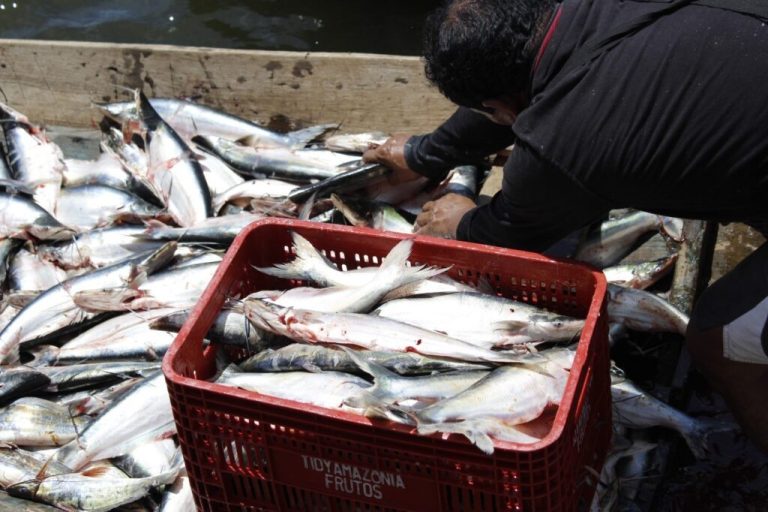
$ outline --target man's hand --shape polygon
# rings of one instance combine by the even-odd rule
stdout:
[[[475,202],[471,199],[463,195],[450,193],[436,200],[425,203],[421,212],[416,219],[414,230],[415,234],[429,235],[444,238],[455,239],[458,226],[463,216],[470,210],[476,206]]]
[[[410,136],[407,134],[396,134],[388,139],[382,144],[368,149],[363,155],[364,162],[374,162],[381,163],[394,171],[389,174],[387,180],[390,185],[397,185],[421,178],[422,176],[409,168],[405,158],[405,145]]]

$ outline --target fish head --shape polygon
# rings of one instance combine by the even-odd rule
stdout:
[[[37,480],[28,480],[11,485],[6,488],[6,492],[12,496],[29,500],[34,500],[36,496],[41,482]]]
[[[79,233],[74,229],[68,227],[61,224],[45,223],[36,223],[35,225],[28,227],[28,233],[38,240],[46,240],[57,241],[70,240]]]

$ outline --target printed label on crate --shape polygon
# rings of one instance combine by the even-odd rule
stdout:
[[[303,467],[317,472],[322,473],[326,488],[336,492],[356,495],[381,500],[384,495],[382,490],[386,487],[401,489],[407,489],[401,474],[385,471],[381,471],[338,462],[327,459],[302,455]]]
[[[404,476],[398,471],[380,470],[356,464],[338,461],[323,457],[303,454],[289,453],[276,458],[275,475],[278,479],[288,484],[304,488],[308,488],[335,496],[355,500],[363,500],[375,503],[385,502],[389,506],[395,506],[413,510],[433,510],[437,502],[436,489],[433,481],[408,475]]]

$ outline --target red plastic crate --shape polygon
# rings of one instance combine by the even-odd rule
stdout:
[[[292,260],[290,230],[298,231],[344,270],[376,264],[406,235],[282,219],[267,219],[248,226],[234,241],[218,271],[162,362],[182,450],[199,511],[381,511],[551,511],[588,509],[611,436],[611,414],[608,371],[609,361],[605,307],[606,283],[603,274],[583,265],[501,248],[416,236],[410,262],[450,267],[450,276],[472,284],[482,277],[491,283],[501,295],[586,319],[566,390],[549,435],[536,444],[497,443],[493,456],[487,456],[461,436],[419,436],[408,427],[267,396],[205,381],[214,374],[217,345],[202,349],[202,339],[228,297],[241,297],[255,291],[301,285],[261,274],[252,268]]]

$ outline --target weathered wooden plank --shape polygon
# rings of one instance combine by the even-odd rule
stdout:
[[[717,280],[734,267],[742,260],[767,240],[757,231],[743,224],[737,223],[731,223],[731,224],[720,226],[715,247],[712,264],[712,273],[710,282]]]
[[[127,99],[129,89],[140,88],[149,96],[198,97],[201,102],[240,116],[280,128],[326,122],[340,122],[345,131],[381,130],[388,132],[422,132],[431,130],[453,111],[453,106],[427,83],[418,57],[341,53],[305,53],[164,46],[0,39],[0,85],[6,102],[38,123],[77,127],[89,127],[100,118],[96,110],[89,107],[91,103]]]

